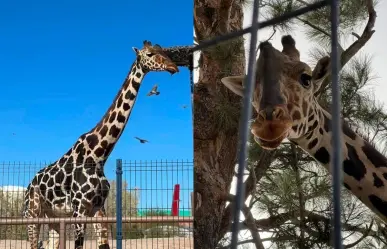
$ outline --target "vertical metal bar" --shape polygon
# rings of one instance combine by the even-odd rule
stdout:
[[[190,193],[191,201],[191,216],[194,217],[194,192],[192,192]]]
[[[333,161],[331,170],[333,177],[333,233],[334,249],[342,249],[341,224],[341,199],[342,169],[341,146],[341,122],[340,115],[341,105],[339,81],[339,74],[340,62],[338,52],[338,33],[339,11],[339,0],[331,0],[331,59],[332,101],[332,147]]]
[[[256,53],[255,53],[258,40],[258,31],[259,25],[258,21],[259,7],[259,0],[254,0],[252,18],[250,42],[249,50],[248,67],[247,77],[245,79],[244,86],[245,84],[241,118],[239,130],[239,147],[238,170],[235,204],[233,212],[233,221],[232,228],[231,249],[236,249],[237,247],[239,228],[240,212],[244,203],[244,190],[243,177],[246,166],[247,146],[248,139],[250,134],[248,121],[250,121],[252,109],[251,101],[255,79],[256,65]]]
[[[66,247],[66,225],[65,221],[61,221],[60,224],[60,230],[59,237],[60,235],[59,242],[59,249],[65,249]]]
[[[122,159],[117,159],[116,164],[116,216],[117,220],[116,227],[116,248],[118,249],[122,249],[122,173],[123,175],[122,168]]]

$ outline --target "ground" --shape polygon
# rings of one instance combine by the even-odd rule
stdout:
[[[193,249],[193,241],[192,237],[181,238],[177,237],[171,238],[160,238],[148,239],[128,240],[124,240],[122,244],[123,244],[123,248],[127,249],[131,248],[142,249]],[[0,249],[29,249],[27,241],[23,240],[0,240]],[[85,243],[85,249],[92,249],[97,248],[96,241],[91,241],[87,240]],[[68,241],[66,244],[66,249],[74,249],[73,241]],[[110,246],[113,242],[111,249],[116,249],[116,241],[110,241],[109,242]]]

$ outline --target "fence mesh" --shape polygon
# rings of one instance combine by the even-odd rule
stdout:
[[[114,248],[118,248],[116,237],[118,224],[122,226],[122,248],[193,248],[191,213],[191,193],[193,189],[193,165],[192,161],[173,161],[161,160],[159,161],[124,161],[121,165],[123,174],[119,175],[114,173],[115,163],[105,165],[105,174],[110,184],[109,195],[105,202],[106,216],[100,224],[107,224],[107,229],[109,244]],[[51,173],[49,163],[8,163],[2,162],[0,166],[1,179],[0,184],[0,224],[0,245],[0,249],[17,248],[29,248],[26,224],[19,224],[27,221],[22,214],[25,209],[24,196],[28,185],[42,168]],[[95,231],[90,217],[86,217],[85,248],[98,248],[97,241],[100,235]],[[48,224],[43,224],[40,230],[38,245],[49,241],[58,243],[60,239],[60,234],[49,230]],[[68,222],[61,227],[56,223],[58,231],[65,231],[65,248],[74,248],[74,226]],[[73,174],[72,182],[81,181],[83,173]],[[122,189],[119,200],[117,198],[117,181],[121,181]],[[49,214],[48,222],[57,222],[59,217],[52,218],[53,214]],[[122,214],[122,219],[115,219],[118,213]],[[173,207],[173,197],[178,198],[177,202]],[[116,209],[117,203],[123,209]],[[10,221],[17,224],[3,224]],[[50,209],[46,209],[45,213],[49,213]]]

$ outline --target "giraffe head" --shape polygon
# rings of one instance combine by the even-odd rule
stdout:
[[[300,60],[299,52],[296,48],[294,39],[289,35],[282,38],[283,51],[276,50],[269,42],[262,42],[259,47],[260,53],[257,63],[256,80],[253,97],[252,104],[258,115],[251,125],[251,131],[254,136],[255,141],[262,147],[269,150],[277,148],[285,138],[294,139],[300,138],[308,132],[310,117],[314,113],[317,103],[314,98],[314,94],[320,87],[322,82],[328,74],[330,62],[329,57],[325,57],[319,60],[313,71],[308,65]],[[228,76],[221,80],[224,85],[237,95],[243,96],[243,83],[245,76]]]
[[[136,54],[138,61],[144,70],[149,71],[167,71],[172,74],[179,72],[178,68],[175,63],[173,63],[171,59],[166,55],[160,45],[156,44],[152,46],[151,42],[145,40],[143,43],[143,48],[141,49],[134,47],[133,48]]]

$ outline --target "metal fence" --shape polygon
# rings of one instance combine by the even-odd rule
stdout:
[[[240,214],[243,203],[244,190],[243,177],[247,161],[247,144],[250,132],[249,129],[249,121],[251,117],[252,106],[251,101],[254,88],[255,76],[256,53],[257,53],[258,30],[266,27],[271,26],[295,17],[328,6],[331,8],[331,72],[332,90],[332,126],[333,148],[333,166],[332,164],[334,212],[333,218],[334,232],[334,248],[338,249],[343,247],[342,243],[340,214],[341,198],[340,200],[341,178],[341,152],[340,113],[340,91],[338,83],[339,64],[338,47],[339,0],[332,0],[318,1],[307,6],[284,14],[278,17],[262,22],[258,22],[259,6],[259,0],[254,0],[252,18],[252,25],[247,28],[220,36],[201,42],[193,48],[193,51],[199,51],[222,42],[250,33],[250,39],[248,63],[243,99],[243,110],[241,114],[241,121],[239,129],[239,137],[238,174],[235,204],[233,214],[233,223],[230,249],[236,249],[237,247],[240,219]]]
[[[181,160],[170,161],[166,160],[150,161],[124,161],[119,159],[114,163],[106,163],[104,170],[110,184],[109,196],[105,203],[107,217],[99,218],[94,217],[72,218],[44,218],[28,219],[22,218],[25,189],[35,174],[50,163],[0,163],[0,249],[13,248],[29,248],[26,226],[28,224],[45,224],[40,233],[40,239],[43,243],[54,236],[59,242],[60,248],[74,248],[74,232],[70,224],[78,223],[91,224],[86,228],[85,241],[85,248],[97,248],[96,242],[98,234],[95,233],[91,223],[109,223],[109,244],[115,248],[193,248],[193,234],[191,202],[191,194],[193,190],[193,161]],[[47,224],[56,224],[60,226],[60,234],[50,233]]]

